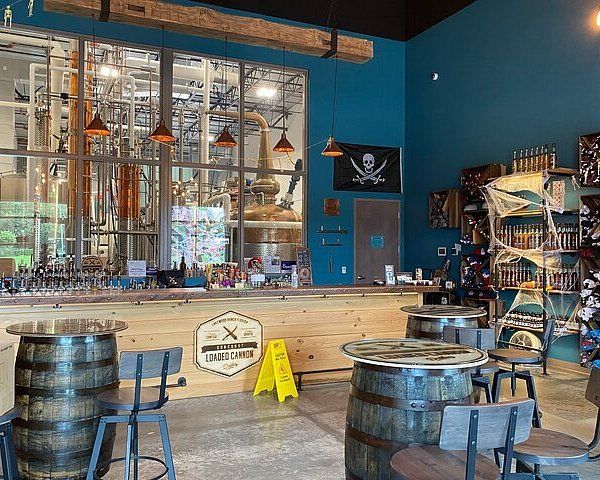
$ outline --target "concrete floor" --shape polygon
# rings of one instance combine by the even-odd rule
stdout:
[[[177,477],[184,480],[228,479],[260,480],[286,478],[297,480],[344,480],[344,428],[348,383],[308,387],[295,399],[279,404],[275,398],[267,394],[254,398],[250,393],[219,396],[170,402],[165,408],[168,418]],[[553,368],[549,377],[536,376],[536,384],[540,398],[544,427],[567,432],[589,442],[593,435],[597,409],[583,398],[588,377],[579,373]],[[589,463],[581,466],[545,470],[579,473],[581,480],[598,480],[600,476],[600,463]],[[157,430],[144,430],[141,441],[143,453],[159,455]],[[113,480],[122,478],[118,469],[114,469],[106,478]],[[142,465],[141,472],[148,474],[156,470]],[[122,448],[122,436],[117,441],[116,449]],[[519,390],[518,396],[523,394],[524,390]]]
[[[265,394],[255,398],[249,393],[208,397],[170,402],[163,410],[167,414],[177,476],[181,480],[266,480],[286,478],[296,480],[344,480],[344,430],[348,383],[307,387],[297,399],[289,399],[281,405],[273,396]],[[589,443],[593,435],[597,409],[583,398],[588,377],[581,373],[553,368],[550,376],[535,376],[545,428],[567,432]],[[582,480],[600,480],[600,462],[559,469],[547,468],[545,472],[576,472]],[[143,426],[141,430],[141,454],[161,456],[157,430]],[[148,478],[158,471],[153,465],[141,464],[140,479]],[[115,466],[105,478],[109,480],[123,479],[122,469]],[[114,455],[121,456],[124,439],[121,431],[117,438]],[[508,381],[502,394],[508,399]],[[520,386],[517,396],[524,396],[524,389]]]

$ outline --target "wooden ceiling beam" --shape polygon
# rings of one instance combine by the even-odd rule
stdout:
[[[167,30],[190,35],[221,39],[226,36],[230,41],[268,48],[279,49],[285,46],[287,50],[308,55],[323,56],[330,50],[331,36],[328,32],[317,29],[288,25],[262,19],[223,13],[206,7],[183,6],[172,3],[149,0],[110,0],[110,12],[104,12],[109,21],[159,28],[163,26]],[[373,58],[373,42],[366,39],[339,35],[337,42],[339,59],[355,63],[365,63]],[[102,0],[44,0],[44,10],[89,17],[94,14],[96,18],[100,18]]]

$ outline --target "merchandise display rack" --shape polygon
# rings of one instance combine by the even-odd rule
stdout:
[[[549,216],[577,215],[579,210],[565,209],[561,211],[551,211],[548,207],[545,195],[541,195],[541,208],[523,210],[512,212],[495,219],[490,227],[497,239],[501,229],[506,228],[506,232],[510,221],[531,218],[541,218],[541,265],[523,255],[515,262],[510,262],[511,265],[518,265],[519,272],[526,273],[526,278],[515,279],[516,286],[506,286],[506,278],[501,278],[501,266],[507,265],[497,261],[498,255],[505,249],[497,247],[490,252],[493,283],[493,288],[497,293],[496,302],[500,302],[502,292],[531,293],[538,293],[541,300],[541,314],[530,314],[539,316],[534,326],[503,318],[499,318],[500,305],[496,305],[495,312],[494,325],[499,342],[513,347],[536,347],[525,342],[516,343],[513,339],[523,332],[545,333],[549,327],[548,320],[551,315],[556,317],[556,313],[552,307],[552,315],[548,310],[551,294],[566,297],[579,295],[577,284],[578,273],[574,273],[573,281],[566,290],[552,288],[548,284],[548,275],[550,270],[547,264],[547,257],[560,255],[560,265],[563,265],[563,255],[575,256],[579,254],[580,249],[572,249],[548,248],[549,244],[553,242],[552,236],[558,236],[555,230],[551,232]],[[555,168],[532,173],[539,173],[542,177],[542,187],[544,194],[549,194],[548,190],[551,179],[555,177],[567,178],[576,175],[578,171],[565,168]],[[557,333],[573,334],[578,332],[579,328],[577,324],[569,321],[564,321],[557,325]],[[541,285],[531,286],[531,279],[535,274],[532,270],[533,266],[540,273],[536,276],[541,279]],[[563,316],[571,318],[577,303],[574,299],[573,306],[569,306]],[[501,339],[506,329],[516,330],[509,341]],[[543,371],[547,374],[547,356],[549,349],[543,349],[544,356]],[[522,250],[524,254],[526,249],[516,248],[513,244],[509,250],[514,251]],[[524,229],[530,228],[533,224],[529,223],[519,225]],[[515,177],[523,174],[519,172],[510,175]],[[525,190],[521,191],[534,194],[533,190]],[[563,275],[561,267],[559,278]],[[522,303],[523,306],[535,304]]]

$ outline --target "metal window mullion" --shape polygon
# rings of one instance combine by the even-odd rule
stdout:
[[[160,167],[159,168],[159,194],[158,198],[159,202],[159,241],[158,262],[159,268],[166,269],[170,268],[172,205],[172,198],[171,194],[172,182],[171,148],[167,145],[161,144],[159,150]],[[167,126],[172,130],[172,112],[173,54],[172,49],[164,49],[160,58],[160,70],[159,74],[160,82],[160,113]]]
[[[85,40],[80,36],[78,39],[78,92],[77,145],[77,155],[75,160],[77,173],[76,180],[76,192],[75,219],[75,261],[77,268],[81,268],[83,253],[83,219],[84,215],[83,208],[83,171],[84,161],[83,159],[85,144],[84,124],[85,120],[85,76],[86,55]]]
[[[239,99],[238,103],[239,133],[240,140],[238,146],[238,230],[238,247],[237,251],[238,257],[238,266],[243,269],[244,261],[244,233],[245,199],[244,195],[245,177],[245,172],[244,168],[245,162],[245,92],[243,87],[245,83],[245,62],[238,63],[238,83]]]

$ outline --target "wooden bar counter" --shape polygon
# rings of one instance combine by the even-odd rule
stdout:
[[[192,289],[142,290],[64,294],[0,296],[0,342],[15,342],[15,337],[7,334],[4,329],[12,323],[34,320],[69,318],[101,318],[124,321],[129,324],[129,329],[117,335],[118,350],[142,350],[178,346],[184,346],[184,356],[181,374],[187,378],[188,387],[171,391],[172,398],[185,398],[253,390],[260,367],[257,363],[230,377],[199,369],[196,363],[195,332],[199,325],[230,311],[250,317],[260,322],[265,350],[268,340],[281,338],[285,340],[293,371],[302,372],[352,367],[352,362],[339,354],[339,345],[364,338],[400,338],[405,336],[407,315],[399,309],[404,306],[420,304],[423,292],[437,291],[439,287],[309,287],[279,290],[243,290],[225,289],[206,292]],[[350,370],[346,371],[312,374],[303,379],[303,383],[316,383],[334,380],[346,380],[350,378]]]

